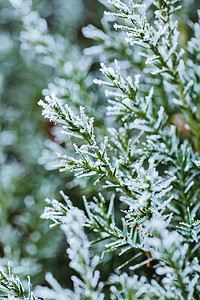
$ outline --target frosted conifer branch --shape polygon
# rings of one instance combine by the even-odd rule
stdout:
[[[83,212],[77,208],[72,207],[66,211],[66,213],[62,216],[58,217],[62,224],[61,228],[66,236],[69,247],[67,250],[68,255],[71,261],[69,266],[74,269],[81,277],[81,280],[75,276],[72,277],[74,287],[74,291],[67,289],[63,289],[56,281],[51,274],[47,274],[46,277],[47,280],[52,287],[52,289],[37,286],[36,290],[36,294],[40,297],[46,297],[52,299],[52,297],[55,299],[74,299],[75,296],[78,299],[83,296],[89,299],[104,300],[104,295],[102,291],[103,284],[99,282],[99,271],[95,270],[96,267],[99,261],[99,257],[95,256],[91,259],[90,249],[90,244],[85,233],[84,232],[82,227],[85,222],[85,218]],[[53,204],[55,208],[55,204],[53,203]],[[44,217],[48,217],[47,215]]]
[[[31,289],[30,277],[28,277],[28,288],[29,288],[28,292],[26,291],[25,290],[23,285],[18,276],[15,276],[11,271],[9,267],[9,273],[8,275],[1,271],[0,272],[0,291],[1,297],[9,299],[17,300],[21,299],[22,300],[38,300],[38,299],[33,293]]]
[[[193,107],[195,100],[193,95],[189,94],[189,86],[193,86],[193,81],[187,76],[182,75],[186,69],[180,53],[183,53],[181,49],[177,49],[179,33],[178,32],[178,23],[173,19],[175,12],[181,8],[178,4],[178,0],[171,4],[171,0],[166,2],[165,6],[157,4],[159,10],[155,12],[157,19],[154,27],[148,23],[145,8],[143,12],[136,11],[136,16],[132,17],[132,9],[127,7],[126,10],[119,5],[118,6],[114,0],[109,2],[129,21],[130,25],[115,25],[115,29],[120,29],[127,32],[128,41],[132,44],[136,44],[140,46],[151,50],[154,55],[153,61],[156,68],[150,72],[154,75],[160,74],[170,82],[170,84],[175,84],[177,89],[174,89],[174,92],[181,101],[181,106],[189,124],[191,134],[193,137],[193,141],[198,151],[199,151],[199,139],[195,138],[199,135],[198,118],[194,116]],[[152,59],[152,55],[148,56],[145,52],[147,59],[147,65]],[[116,16],[115,13],[112,14]]]
[[[145,6],[126,1],[112,0],[108,2],[113,6],[113,12],[107,12],[102,21],[102,30],[89,26],[83,30],[84,34],[98,42],[98,46],[86,50],[88,55],[95,54],[95,61],[100,56],[103,79],[96,79],[94,83],[106,86],[106,94],[109,104],[105,118],[109,128],[94,129],[94,118],[90,118],[86,115],[82,104],[78,114],[54,96],[40,102],[44,109],[43,113],[46,117],[63,126],[63,132],[81,140],[74,144],[74,154],[61,155],[60,170],[75,172],[77,177],[95,177],[95,184],[104,179],[104,185],[96,185],[95,192],[105,189],[106,198],[100,194],[89,201],[84,197],[87,218],[71,204],[63,206],[54,200],[51,208],[46,209],[43,217],[50,218],[55,224],[60,223],[67,237],[70,248],[68,252],[71,260],[71,266],[80,274],[81,278],[88,278],[91,284],[87,285],[85,281],[73,278],[75,295],[77,290],[83,295],[88,289],[93,292],[98,290],[99,273],[93,269],[89,251],[90,244],[81,227],[93,233],[91,244],[99,243],[100,247],[96,251],[106,258],[114,252],[119,255],[118,271],[129,265],[130,274],[117,273],[108,279],[111,299],[173,299],[194,299],[199,292],[199,262],[197,258],[199,245],[199,196],[200,192],[199,181],[199,83],[198,50],[199,24],[190,24],[196,34],[189,42],[187,51],[192,54],[189,60],[180,47],[178,25],[175,14],[180,8],[179,1],[153,1]],[[110,197],[108,189],[116,191],[116,201],[121,201],[114,206],[114,196]],[[132,274],[136,270],[141,270],[145,277]],[[156,276],[149,279],[149,269],[145,268],[150,268]],[[81,262],[90,270],[90,274],[82,269]],[[115,23],[116,33],[112,31],[110,23]],[[147,9],[153,13],[147,14]],[[131,255],[128,260],[126,255]],[[149,14],[152,19],[148,19]]]
[[[106,136],[103,143],[99,146],[98,146],[95,138],[93,126],[93,118],[90,119],[85,115],[83,107],[80,107],[80,116],[76,116],[73,112],[67,105],[63,106],[60,102],[55,96],[45,98],[46,102],[40,100],[39,104],[44,108],[43,113],[44,116],[57,123],[64,125],[64,131],[68,134],[82,139],[88,144],[79,147],[75,144],[74,146],[77,154],[82,158],[78,159],[72,157],[66,156],[61,156],[61,162],[60,167],[63,171],[67,170],[78,171],[77,176],[83,176],[100,175],[101,178],[105,177],[111,181],[113,185],[108,184],[108,186],[117,188],[121,190],[126,194],[134,198],[134,194],[129,190],[125,184],[123,184],[123,179],[120,178],[120,174],[117,175],[115,171],[117,168],[113,168],[109,158],[106,151],[108,142]]]

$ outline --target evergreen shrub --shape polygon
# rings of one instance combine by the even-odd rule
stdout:
[[[82,196],[77,203],[77,195],[61,193],[63,201],[46,199],[46,206],[42,215],[43,219],[51,220],[53,226],[59,226],[66,238],[68,246],[67,253],[70,260],[69,267],[75,271],[71,277],[72,289],[58,282],[49,271],[46,275],[46,287],[38,284],[32,293],[30,286],[27,292],[19,278],[12,274],[1,273],[1,285],[7,299],[51,299],[55,300],[74,299],[184,299],[200,299],[200,266],[199,262],[200,230],[199,210],[200,200],[200,106],[199,98],[200,88],[200,12],[190,13],[191,4],[195,7],[196,1],[160,0],[144,1],[122,0],[100,0],[106,10],[99,26],[87,25],[82,30],[84,36],[93,40],[93,45],[86,48],[83,52],[60,35],[52,35],[42,19],[37,14],[24,18],[24,30],[21,35],[22,48],[35,54],[46,64],[55,70],[55,77],[49,87],[43,91],[44,97],[37,103],[43,108],[42,115],[51,122],[55,136],[54,147],[59,159],[58,166],[61,172],[67,173],[72,172],[75,177],[68,185],[69,192],[77,185],[82,192]],[[99,61],[101,65],[100,73],[97,68]]]

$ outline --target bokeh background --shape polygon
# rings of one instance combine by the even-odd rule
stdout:
[[[70,61],[70,56],[74,56],[75,61],[79,56],[83,48],[90,43],[82,37],[81,28],[88,23],[98,24],[103,8],[98,2],[77,0],[55,0],[41,1],[33,0],[32,5],[27,1],[10,1],[0,0],[0,116],[1,120],[0,145],[0,244],[1,269],[6,269],[9,263],[13,272],[23,279],[30,273],[32,284],[44,284],[44,274],[49,270],[61,282],[66,282],[66,276],[70,279],[70,272],[67,268],[66,242],[61,232],[58,228],[49,229],[49,222],[40,218],[45,205],[45,197],[61,199],[59,192],[61,190],[78,199],[80,195],[77,187],[69,188],[65,186],[71,179],[69,175],[60,174],[58,170],[52,170],[51,146],[55,147],[54,138],[51,126],[41,115],[41,109],[37,104],[38,100],[44,97],[42,92],[58,75],[58,70],[48,62],[44,62],[44,57],[34,49],[37,45],[29,46],[22,34],[30,24],[31,20],[36,23],[39,17],[44,18],[47,23],[50,37],[62,38],[67,46],[63,60]],[[30,14],[29,7],[35,14]],[[63,67],[61,62],[60,70]]]

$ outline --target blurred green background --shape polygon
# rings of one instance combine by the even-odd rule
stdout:
[[[66,183],[70,180],[69,176],[62,175],[56,170],[49,171],[50,164],[43,165],[44,158],[51,161],[49,146],[54,139],[51,130],[51,126],[41,115],[41,110],[37,103],[40,98],[44,98],[42,92],[54,79],[57,75],[55,68],[42,61],[44,58],[39,59],[31,50],[22,49],[21,33],[24,29],[24,17],[27,13],[25,4],[29,4],[29,1],[10,1],[0,0],[0,59],[1,63],[0,72],[0,124],[1,128],[0,137],[0,245],[1,269],[6,269],[9,261],[13,272],[25,278],[30,273],[32,284],[44,283],[44,274],[49,270],[62,283],[66,278],[70,278],[70,272],[67,268],[66,242],[61,232],[58,228],[49,229],[49,225],[47,221],[40,218],[44,208],[46,197],[60,199],[59,191],[63,190],[68,194],[79,198],[79,192],[74,188],[69,191],[66,187]],[[74,44],[78,44],[77,53],[89,43],[82,37],[81,28],[91,22],[98,25],[99,17],[102,13],[102,7],[96,1],[68,0],[46,0],[41,1],[33,0],[31,9],[47,21],[49,31],[51,36],[60,35],[72,50]]]

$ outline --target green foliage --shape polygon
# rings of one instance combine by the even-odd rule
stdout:
[[[60,151],[60,145],[54,142],[54,135],[49,125],[43,121],[36,101],[41,97],[41,90],[47,86],[55,77],[54,69],[50,64],[38,59],[40,54],[35,55],[32,46],[28,50],[28,42],[25,44],[25,31],[32,30],[29,36],[34,33],[36,37],[47,34],[46,41],[54,40],[58,34],[62,39],[64,35],[61,19],[73,27],[74,39],[77,34],[83,21],[80,15],[83,6],[82,2],[77,0],[77,10],[73,12],[73,23],[67,16],[63,16],[62,8],[66,1],[58,1],[55,11],[53,1],[13,1],[7,1],[1,0],[0,5],[1,25],[0,34],[1,46],[0,53],[1,65],[0,80],[1,84],[0,97],[0,119],[1,123],[0,144],[0,244],[1,270],[5,272],[9,261],[13,274],[18,275],[23,281],[29,274],[33,284],[44,283],[44,277],[47,270],[53,272],[56,278],[62,278],[57,266],[67,273],[63,262],[65,254],[64,235],[56,228],[50,232],[47,225],[40,218],[45,206],[44,200],[47,196],[53,197],[61,187],[65,188],[66,178],[57,176],[57,171],[48,172],[49,168],[53,169],[52,162],[56,161],[56,156],[51,150],[57,147]],[[73,46],[72,41],[65,38],[66,44],[65,49],[69,47],[76,49],[79,47]],[[79,52],[73,50],[76,60]],[[34,46],[41,50],[36,40]],[[42,159],[47,153],[46,162]],[[44,138],[49,139],[45,145]],[[47,52],[50,57],[53,52]],[[68,11],[72,19],[72,12]],[[51,29],[51,34],[48,28],[48,24]],[[69,0],[67,6],[72,4]]]
[[[50,299],[199,299],[200,292],[199,240],[200,234],[199,210],[200,180],[200,139],[199,64],[200,51],[199,40],[200,26],[198,21],[191,20],[187,1],[182,1],[183,9],[178,0],[154,1],[110,0],[101,2],[106,6],[101,29],[91,25],[83,28],[83,34],[94,41],[95,45],[85,49],[83,53],[60,33],[56,34],[51,33],[44,19],[36,12],[29,11],[23,19],[23,31],[20,36],[21,47],[53,72],[48,89],[43,90],[44,98],[37,103],[43,108],[43,116],[51,121],[55,138],[50,147],[58,153],[58,168],[64,173],[74,172],[75,177],[68,186],[69,197],[62,192],[63,201],[48,200],[41,218],[53,221],[53,227],[58,224],[67,239],[69,263],[75,274],[71,278],[72,288],[61,287],[57,280],[49,272],[45,277],[50,287],[36,286],[35,296]],[[70,192],[77,184],[81,187],[84,206],[76,200],[81,198],[80,193],[74,195]],[[12,287],[4,274],[2,280],[8,295]],[[99,59],[101,64],[101,73],[97,73],[96,68]],[[104,89],[107,102],[102,102]],[[18,281],[17,288],[22,285]]]
[[[29,279],[28,286],[29,284],[28,293],[26,293],[24,288],[18,277],[13,275],[9,269],[9,275],[4,274],[6,273],[0,272],[0,295],[2,299],[6,298],[8,293],[10,297],[11,296],[9,299],[13,299],[32,300],[37,300],[32,291],[31,292],[30,277]]]

